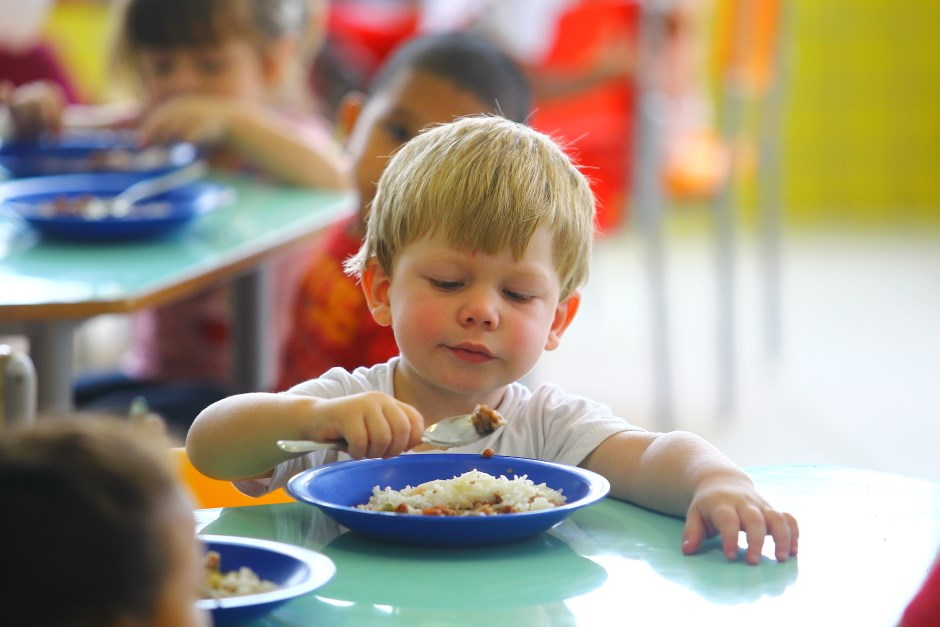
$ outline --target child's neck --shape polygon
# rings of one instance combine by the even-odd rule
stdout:
[[[407,375],[400,360],[394,376],[394,392],[395,398],[414,407],[422,414],[426,427],[450,416],[472,413],[478,404],[484,404],[495,409],[502,400],[507,386],[491,390],[484,391],[478,394],[466,395],[449,394],[433,388],[423,385]]]

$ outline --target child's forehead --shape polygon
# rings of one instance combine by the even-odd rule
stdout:
[[[485,257],[494,258],[501,258],[504,263],[516,265],[547,265],[554,268],[553,257],[553,233],[546,227],[542,226],[535,230],[529,240],[517,248],[509,242],[494,246],[487,242],[475,241],[457,236],[449,236],[446,232],[439,228],[419,236],[403,246],[402,252],[408,251],[421,257],[426,261],[443,263],[450,262],[475,261]]]
[[[471,90],[459,84],[456,80],[419,68],[404,68],[374,93],[372,97],[383,98],[394,106],[403,106],[420,111],[440,122],[450,122],[458,117],[494,111],[494,106],[482,100]]]
[[[209,52],[229,48],[248,46],[257,48],[257,38],[243,32],[234,30],[227,32],[217,32],[194,38],[161,39],[145,40],[137,42],[137,48],[144,50],[189,51]]]

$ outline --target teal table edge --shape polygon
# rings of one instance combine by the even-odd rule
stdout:
[[[893,625],[925,575],[940,546],[940,482],[846,467],[798,465],[748,468],[761,492],[778,508],[795,514],[801,525],[800,556],[780,564],[773,559],[773,543],[768,539],[759,566],[724,559],[717,540],[710,540],[698,556],[684,556],[681,551],[682,521],[609,498],[581,511],[548,532],[520,542],[472,548],[436,548],[383,543],[340,528],[314,507],[300,503],[195,511],[201,532],[276,540],[322,552],[335,562],[338,574],[324,587],[284,605],[260,625],[382,624],[387,625],[558,625],[657,624],[791,625],[800,624]]]
[[[38,378],[38,411],[49,414],[68,413],[72,408],[71,395],[74,334],[80,322],[93,315],[130,312],[170,301],[226,281],[233,281],[236,365],[232,386],[239,391],[264,389],[273,382],[270,342],[265,342],[264,331],[270,319],[266,263],[280,253],[286,253],[355,210],[352,195],[266,184],[241,177],[216,176],[211,180],[230,190],[232,200],[173,233],[151,240],[107,243],[67,242],[44,239],[14,218],[0,217],[0,274],[5,288],[0,291],[0,333],[27,335]]]

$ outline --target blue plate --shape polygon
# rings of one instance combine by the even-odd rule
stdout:
[[[473,454],[430,453],[405,455],[389,459],[374,459],[340,462],[304,471],[290,480],[286,489],[295,499],[317,506],[337,522],[351,530],[385,540],[424,545],[462,546],[498,543],[526,538],[550,529],[576,510],[597,502],[609,492],[609,483],[603,476],[580,468],[520,457],[494,456],[489,458]],[[536,511],[486,516],[421,516],[357,509],[354,505],[367,503],[374,487],[400,489],[438,479],[448,479],[474,469],[496,476],[504,475],[509,479],[524,475],[537,484],[544,483],[550,488],[562,491],[567,501],[564,505]]]
[[[197,158],[197,150],[192,144],[184,143],[144,148],[137,147],[131,134],[111,131],[103,132],[67,134],[59,138],[50,138],[35,140],[7,141],[0,144],[0,167],[16,178],[76,173],[113,172],[156,174],[189,164]]]
[[[211,610],[215,626],[241,623],[262,617],[289,600],[308,593],[324,585],[334,576],[336,569],[331,559],[317,552],[278,542],[250,538],[215,535],[201,535],[201,539],[209,550],[217,551],[220,555],[222,572],[228,572],[246,566],[261,578],[277,584],[280,588],[268,592],[220,599],[205,599],[197,602],[200,609]]]
[[[93,219],[75,215],[51,215],[42,209],[55,199],[74,199],[89,195],[104,199],[109,198],[150,175],[114,173],[94,173],[40,177],[13,180],[0,183],[0,206],[24,220],[46,236],[61,239],[84,241],[130,240],[160,236],[177,229],[200,215],[229,201],[232,196],[228,188],[210,182],[196,182],[144,200],[126,216]]]

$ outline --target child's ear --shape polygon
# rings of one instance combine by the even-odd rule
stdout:
[[[345,138],[349,138],[362,111],[365,105],[366,97],[362,92],[352,91],[343,96],[339,104],[337,114],[337,124],[340,135]]]
[[[552,325],[547,338],[545,346],[545,350],[554,350],[560,345],[560,341],[562,336],[574,318],[580,306],[581,300],[580,292],[575,291],[564,300],[559,303],[556,309]]]
[[[368,263],[361,277],[361,285],[368,305],[374,319],[380,326],[390,326],[392,321],[389,297],[390,277],[374,257]]]

